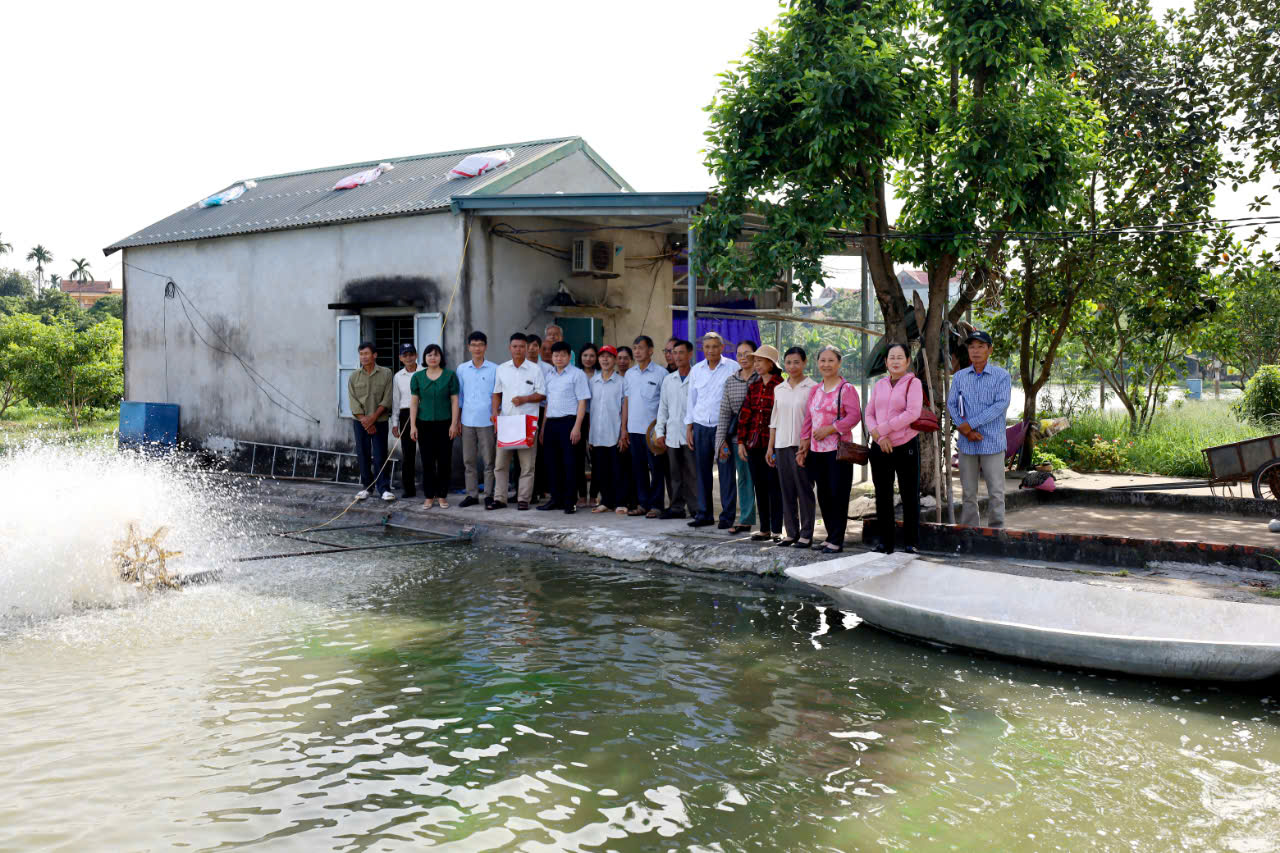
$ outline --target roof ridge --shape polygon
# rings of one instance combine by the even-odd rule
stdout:
[[[374,160],[320,167],[253,178],[247,180],[263,181],[289,177],[293,177],[345,169],[369,168],[384,162],[396,163],[450,156],[456,156],[501,149],[569,142],[583,139],[580,135],[543,139],[466,148],[451,151],[431,152],[394,158],[383,158]],[[228,185],[233,186],[244,181],[235,181]]]

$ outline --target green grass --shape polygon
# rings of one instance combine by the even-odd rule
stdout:
[[[1087,412],[1074,418],[1069,429],[1041,443],[1038,447],[1065,460],[1070,467],[1088,467],[1081,452],[1072,448],[1068,441],[1073,439],[1078,445],[1091,443],[1096,435],[1107,441],[1120,440],[1122,465],[1103,469],[1154,474],[1173,477],[1204,478],[1209,474],[1201,449],[1270,434],[1269,430],[1242,422],[1233,414],[1225,401],[1189,402],[1163,409],[1156,416],[1148,432],[1135,436],[1129,435],[1127,414],[1120,412]]]
[[[46,442],[78,445],[98,443],[113,444],[118,422],[117,413],[95,413],[99,416],[87,422],[82,420],[80,430],[74,430],[59,411],[21,406],[12,406],[0,420],[0,452],[7,452],[34,440]]]

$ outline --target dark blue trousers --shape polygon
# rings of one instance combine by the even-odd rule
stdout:
[[[540,456],[545,457],[545,469],[549,483],[550,501],[559,508],[566,509],[576,505],[576,496],[575,447],[571,441],[571,434],[576,415],[559,417],[549,417],[544,419],[544,442]]]
[[[713,520],[713,505],[714,483],[713,470],[718,467],[721,485],[721,509],[719,521],[733,523],[736,519],[736,483],[735,462],[731,454],[726,460],[716,460],[714,447],[716,428],[694,423],[693,430],[695,463],[697,471],[698,487],[698,505],[696,519]]]
[[[629,433],[630,451],[633,475],[639,508],[646,510],[662,510],[664,506],[664,483],[663,470],[659,467],[657,458],[650,452],[644,433]]]
[[[376,422],[374,434],[369,434],[358,420],[353,420],[356,451],[359,464],[362,490],[374,488],[374,477],[377,476],[376,489],[379,493],[390,491],[391,487],[390,483],[389,466],[384,467],[388,452],[389,422],[385,420]]]

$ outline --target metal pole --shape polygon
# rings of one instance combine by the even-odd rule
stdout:
[[[696,233],[691,220],[688,230],[688,241],[687,310],[687,340],[693,342],[695,359],[697,351],[696,326],[697,300],[697,279],[694,260],[694,254],[696,246]]]
[[[870,284],[866,244],[862,245],[861,263],[860,321],[864,329],[868,326],[870,318]],[[868,334],[863,330],[859,335],[860,347],[860,387],[861,399],[865,404],[868,399],[868,371],[867,367],[868,351]],[[859,483],[865,483],[868,477],[867,466],[859,466]],[[863,443],[869,445],[869,438],[864,419],[862,423],[862,433]]]

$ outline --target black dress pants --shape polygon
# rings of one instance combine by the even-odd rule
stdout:
[[[837,461],[835,450],[824,452],[808,452],[805,465],[816,488],[818,502],[827,536],[827,542],[843,547],[848,518],[849,498],[852,486],[853,468],[851,463]]]
[[[767,448],[747,449],[749,467],[753,485],[760,532],[780,535],[783,531],[783,505],[780,482],[776,467],[769,466],[766,460]]]
[[[417,427],[419,436],[418,446],[422,462],[423,474],[423,495],[428,499],[447,498],[452,478],[453,440],[449,435],[450,420],[430,421],[418,420]]]
[[[402,455],[401,477],[402,485],[402,497],[407,498],[415,497],[417,480],[416,472],[418,467],[417,444],[411,437],[410,410],[406,408],[399,411],[398,421],[400,433],[400,443]]]
[[[561,508],[567,509],[576,505],[576,473],[574,469],[575,447],[571,441],[571,433],[577,415],[549,418],[544,419],[545,436],[541,455],[547,459],[544,468],[547,477],[551,503]]]
[[[890,552],[894,551],[896,535],[893,488],[896,475],[903,508],[903,545],[914,548],[918,542],[920,503],[919,485],[920,471],[919,437],[915,436],[907,443],[894,447],[892,453],[885,453],[878,444],[872,443],[869,454],[869,461],[875,491],[876,513],[880,542]]]
[[[619,451],[616,445],[591,446],[592,466],[592,489],[599,493],[602,505],[614,509],[618,508],[622,490],[621,473],[619,466]],[[625,501],[621,505],[626,506]]]

